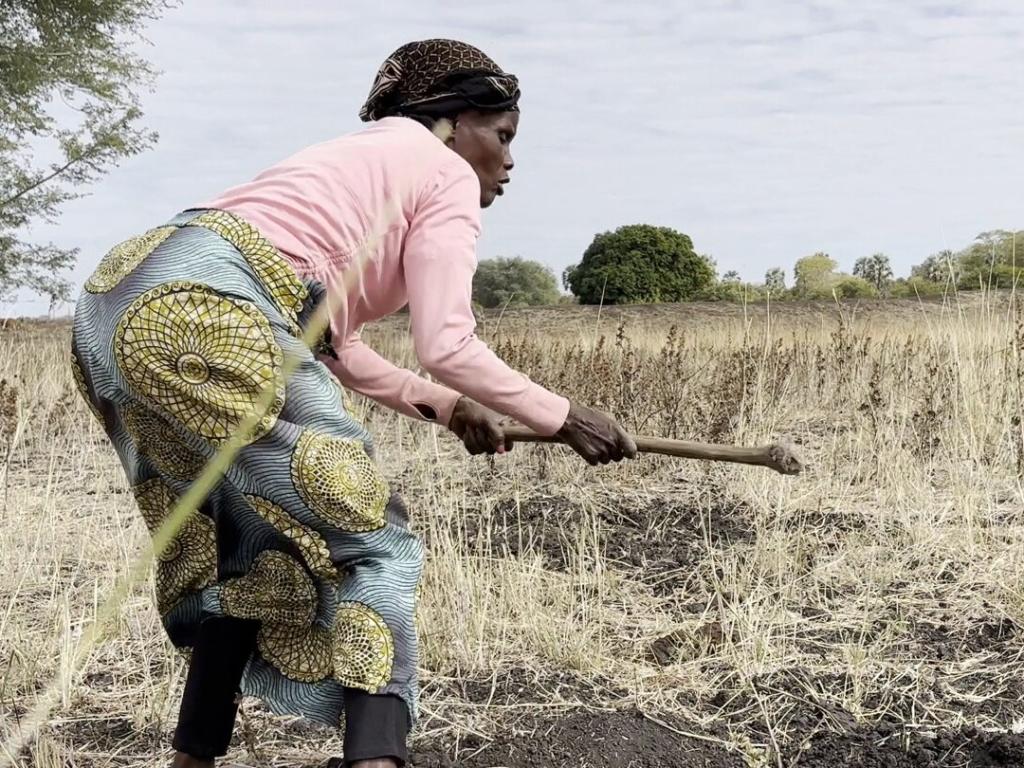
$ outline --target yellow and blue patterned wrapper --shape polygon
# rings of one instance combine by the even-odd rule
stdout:
[[[346,407],[345,393],[318,356],[327,350],[322,342],[311,350],[301,340],[302,326],[323,289],[301,280],[280,253],[250,224],[226,211],[191,210],[110,250],[87,282],[75,309],[71,372],[120,457],[146,526],[156,531],[192,480],[256,405],[268,385],[274,394],[218,485],[155,560],[155,598],[165,628],[176,647],[189,648],[201,621],[215,615],[260,621],[257,645],[243,676],[242,693],[261,697],[275,713],[300,715],[332,725],[341,723],[344,687],[402,696],[415,720],[417,698],[415,604],[423,557],[421,542],[410,532],[405,507],[388,486],[374,460],[371,438]],[[286,383],[280,377],[283,360],[294,357],[299,364]]]

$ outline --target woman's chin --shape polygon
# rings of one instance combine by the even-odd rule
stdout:
[[[496,199],[504,194],[504,187],[500,184],[498,184],[493,187],[488,189],[482,190],[481,197],[481,207],[485,208],[493,204]]]

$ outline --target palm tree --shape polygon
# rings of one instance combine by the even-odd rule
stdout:
[[[872,284],[881,294],[885,293],[889,284],[893,278],[893,272],[888,257],[882,253],[876,253],[871,256],[858,259],[853,270],[853,275],[861,278]]]

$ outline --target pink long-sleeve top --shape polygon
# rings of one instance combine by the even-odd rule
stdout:
[[[406,118],[384,118],[362,130],[305,149],[266,170],[247,183],[232,188],[201,206],[231,211],[254,225],[292,264],[299,276],[323,282],[330,296],[339,297],[331,309],[331,331],[336,358],[322,358],[342,384],[411,417],[448,424],[456,401],[465,395],[546,435],[558,431],[568,414],[569,402],[507,366],[476,336],[471,294],[480,224],[480,186],[473,168],[420,123]],[[440,384],[386,361],[360,339],[361,326],[399,310],[408,303],[415,351],[420,363]]]

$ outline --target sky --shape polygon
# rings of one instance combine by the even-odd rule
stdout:
[[[403,42],[447,36],[475,44],[521,80],[523,117],[513,151],[516,164],[507,193],[485,212],[478,257],[520,256],[545,262],[557,273],[578,260],[595,234],[637,222],[671,227],[690,235],[697,251],[714,257],[720,273],[736,269],[745,280],[758,281],[775,265],[788,270],[802,256],[825,250],[848,272],[858,257],[884,251],[899,276],[936,250],[966,247],[982,230],[1024,228],[1024,4],[1018,0],[819,0],[645,0],[630,3],[601,0],[520,0],[500,3],[453,0],[288,0],[186,0],[150,26],[138,50],[163,73],[143,100],[145,124],[161,134],[156,147],[121,164],[65,208],[56,226],[37,226],[29,237],[81,249],[75,292],[109,248],[236,184],[303,147],[362,127],[357,114],[380,63]],[[45,314],[46,303],[24,296],[0,308],[8,314]]]

